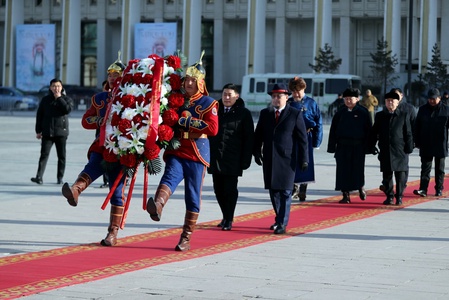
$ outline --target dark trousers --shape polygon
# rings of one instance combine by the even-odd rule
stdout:
[[[420,190],[423,190],[427,191],[430,180],[430,174],[432,167],[432,160],[436,161],[435,162],[435,190],[444,190],[444,185],[443,187],[445,172],[445,157],[441,158],[433,157],[425,157],[421,156],[421,163],[420,186]]]
[[[393,198],[394,193],[393,174],[393,172],[395,177],[396,183],[396,195],[395,193],[396,198],[403,197],[404,189],[405,191],[407,177],[408,173],[407,171],[385,171],[381,173],[383,177],[382,183],[385,188],[385,193],[389,198]]]
[[[275,214],[275,223],[287,226],[288,224],[290,212],[292,199],[292,190],[278,190],[270,189],[269,191],[271,200]]]
[[[238,197],[238,187],[237,189],[238,181],[238,176],[230,175],[214,174],[212,175],[213,181],[213,186],[215,195],[223,216],[223,219],[229,221],[233,222],[234,215]]]
[[[62,180],[64,175],[65,170],[66,156],[66,145],[67,137],[63,136],[53,137],[43,136],[41,140],[41,149],[38,167],[37,176],[38,178],[42,178],[45,171],[50,152],[54,143],[55,145],[58,159],[57,168],[57,179]]]

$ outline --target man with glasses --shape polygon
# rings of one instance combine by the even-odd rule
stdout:
[[[270,197],[275,214],[275,222],[270,228],[276,234],[284,234],[288,225],[292,196],[292,192],[295,176],[296,166],[300,165],[303,171],[307,169],[308,165],[308,146],[306,129],[304,121],[303,113],[299,110],[287,104],[288,97],[291,93],[285,84],[274,84],[273,90],[268,93],[272,99],[270,107],[261,110],[258,122],[255,129],[254,148],[253,153],[257,164],[263,166],[264,187],[269,190]]]

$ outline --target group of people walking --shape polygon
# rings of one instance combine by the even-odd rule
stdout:
[[[323,138],[322,115],[316,101],[304,94],[307,87],[304,79],[297,77],[291,79],[288,84],[280,83],[274,84],[268,93],[272,99],[270,105],[262,110],[255,126],[253,118],[235,84],[230,83],[223,86],[221,99],[217,101],[209,96],[205,83],[205,72],[200,61],[187,68],[182,82],[187,103],[179,109],[178,133],[181,146],[164,152],[165,169],[154,196],[147,199],[146,208],[151,220],[161,221],[163,209],[181,181],[185,182],[185,210],[183,230],[175,250],[185,251],[190,249],[190,242],[200,211],[202,185],[206,171],[212,175],[214,192],[223,217],[217,226],[226,232],[232,229],[235,211],[239,195],[238,180],[250,166],[253,158],[256,164],[262,166],[264,188],[268,190],[274,213],[274,221],[269,228],[276,234],[285,234],[288,224],[292,198],[305,202],[308,184],[315,182],[314,159],[314,149],[320,148]],[[403,101],[403,92],[395,88],[385,95],[385,108],[376,114],[359,103],[360,93],[359,89],[348,88],[342,94],[343,103],[336,111],[332,119],[328,140],[327,152],[334,154],[336,162],[336,175],[335,190],[341,191],[343,196],[339,203],[351,203],[350,193],[357,190],[362,201],[366,199],[364,168],[366,154],[378,155],[382,177],[381,189],[386,195],[385,205],[401,205],[408,177],[408,155],[417,147],[421,158],[421,174],[420,187],[413,193],[423,197],[427,197],[432,161],[435,160],[435,196],[441,196],[443,188],[445,159],[447,155],[447,134],[449,126],[449,108],[443,104],[438,89],[430,89],[428,96],[428,103],[420,107],[417,116],[414,107]],[[83,128],[96,130],[96,137],[88,152],[88,162],[73,184],[65,183],[62,188],[62,194],[71,206],[77,206],[80,195],[94,180],[106,173],[112,183],[110,222],[107,235],[101,242],[104,247],[117,245],[117,236],[124,213],[125,199],[123,195],[126,178],[116,179],[122,167],[118,162],[105,168],[103,163],[104,147],[100,142],[101,131],[112,96],[125,67],[118,58],[108,69],[108,89],[92,97],[92,104],[82,118]],[[74,106],[69,97],[61,94],[62,84],[59,80],[53,80],[48,100],[41,102],[36,121],[36,135],[49,141],[44,143],[38,171],[32,181],[42,185],[43,172],[51,143],[58,142],[51,136],[54,125],[63,126],[62,141],[66,140],[68,133],[67,115]],[[64,171],[64,158],[59,159],[57,181],[61,184]],[[47,107],[53,107],[58,113],[46,114]],[[378,102],[371,99],[371,106],[377,106]],[[55,119],[49,125],[46,117]],[[396,190],[394,191],[393,176],[396,181]],[[50,126],[51,131],[44,131]]]

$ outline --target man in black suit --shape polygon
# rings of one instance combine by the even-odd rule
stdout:
[[[270,197],[275,214],[275,222],[270,228],[276,234],[284,234],[288,225],[292,196],[292,190],[296,168],[298,164],[305,170],[308,168],[308,146],[306,129],[302,112],[286,104],[290,93],[286,85],[282,84],[275,84],[272,90],[268,93],[272,99],[271,106],[261,110],[258,122],[255,129],[254,152],[255,162],[263,167],[264,187],[269,190]],[[295,142],[298,146],[295,152]]]

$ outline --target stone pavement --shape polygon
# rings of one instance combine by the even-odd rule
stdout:
[[[71,286],[23,298],[28,299],[281,299],[449,299],[449,204],[446,198],[413,206],[311,233],[223,253],[180,262],[165,264],[88,283]],[[0,243],[0,255],[4,256],[100,241],[105,236],[109,220],[109,211],[99,209],[108,190],[100,188],[101,180],[92,184],[82,195],[78,207],[70,207],[60,193],[61,186],[56,184],[56,151],[52,150],[42,186],[30,182],[37,169],[40,145],[34,134],[34,112],[16,112],[12,115],[0,113],[0,166],[0,200],[2,205]],[[142,176],[138,177],[125,229],[119,232],[119,238],[182,225],[184,213],[183,186],[179,187],[166,206],[163,218],[159,223],[151,221],[147,213],[142,210]],[[261,168],[254,163],[240,180],[240,195],[236,215],[271,209],[267,191],[263,189]],[[70,135],[67,149],[68,153],[65,180],[72,183],[86,162],[86,151],[92,141],[94,132],[82,129],[80,123],[81,112],[74,112],[70,119]],[[333,156],[325,152],[329,125],[325,125],[324,143],[315,153],[317,183],[309,185],[308,201],[338,195],[334,190],[335,176],[335,164]],[[207,174],[204,185],[202,208],[199,222],[222,219],[213,193],[211,176]],[[381,179],[377,158],[371,155],[366,160],[366,189],[377,189]],[[410,181],[419,180],[419,158],[416,152],[411,156]],[[160,176],[150,176],[149,193],[153,193]]]

